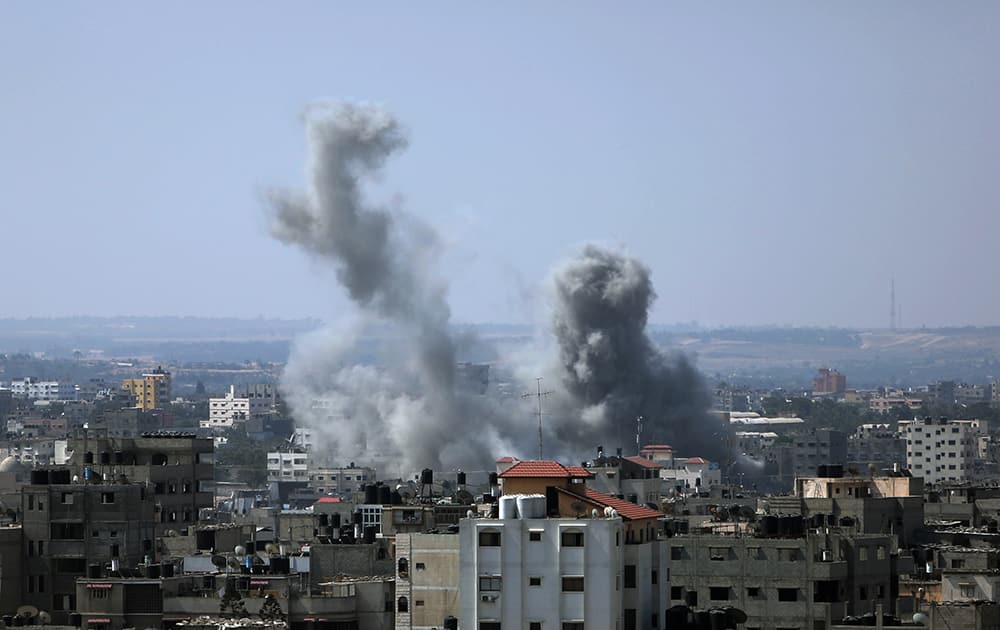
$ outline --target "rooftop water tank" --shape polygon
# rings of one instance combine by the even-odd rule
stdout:
[[[537,494],[528,494],[526,495],[516,495],[516,505],[519,518],[524,519],[536,519],[545,518],[546,512],[546,499],[545,495]]]
[[[518,517],[517,502],[517,495],[505,495],[500,497],[499,502],[499,519],[515,519]]]

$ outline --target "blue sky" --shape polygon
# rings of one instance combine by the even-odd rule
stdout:
[[[0,265],[7,280],[0,316],[155,314],[339,318],[350,309],[330,270],[269,238],[264,193],[275,186],[303,186],[306,150],[300,114],[307,103],[326,98],[380,102],[406,125],[412,144],[371,188],[373,196],[434,224],[448,245],[441,264],[456,321],[535,322],[545,310],[543,286],[549,270],[583,242],[603,241],[642,259],[651,267],[659,298],[650,319],[656,322],[886,326],[889,278],[894,277],[904,326],[999,324],[1000,291],[993,287],[994,244],[1000,231],[1000,37],[1000,4],[991,2],[751,3],[514,4],[386,3],[37,3],[0,3]]]

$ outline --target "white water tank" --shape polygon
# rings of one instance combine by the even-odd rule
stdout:
[[[517,495],[504,495],[499,498],[499,519],[514,519],[518,518],[517,501]]]
[[[517,510],[521,519],[538,519],[545,518],[546,510],[546,499],[545,495],[539,494],[527,494],[523,495],[517,495]]]

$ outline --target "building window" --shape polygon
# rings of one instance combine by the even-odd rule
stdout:
[[[493,621],[482,621],[479,625],[479,630],[501,630],[501,623]]]
[[[681,600],[683,597],[683,586],[671,586],[670,591],[670,599],[675,600]]]
[[[723,561],[729,559],[730,547],[711,547],[709,550],[710,560],[715,561]]]
[[[561,533],[561,545],[564,547],[584,547],[584,536],[583,532],[577,531],[565,531]]]
[[[409,607],[407,598],[404,596],[398,597],[397,606],[397,612],[403,613],[408,612]]]
[[[484,530],[479,532],[479,546],[484,547],[496,547],[501,545],[501,533],[497,531]]]
[[[543,623],[535,621],[537,622],[529,622],[529,630],[542,630],[542,624]]]
[[[562,630],[584,630],[585,626],[584,622],[563,622],[561,626]]]
[[[529,579],[529,587],[540,587],[542,583],[542,576],[530,576]]]
[[[542,540],[542,531],[529,531],[529,541],[534,542],[538,542]]]
[[[562,579],[562,592],[584,592],[584,576],[564,576]]]
[[[624,565],[624,588],[636,588],[636,565]]]
[[[658,570],[656,569],[652,569],[651,572],[651,584],[655,584],[654,585],[658,584]]]
[[[74,504],[74,496],[72,492],[62,492],[61,495],[61,504]]]
[[[778,602],[793,602],[798,601],[798,588],[778,588]]]
[[[425,570],[426,568],[425,563],[420,562],[416,562],[418,563],[415,563],[415,569],[419,571],[420,570]]]
[[[406,558],[400,558],[397,563],[398,567],[398,574],[402,577],[408,577],[408,562]]]
[[[721,587],[710,587],[709,592],[709,599],[715,601],[722,601],[729,600],[730,591],[730,587],[726,586]]]
[[[479,576],[479,590],[489,592],[498,592],[501,590],[502,580],[501,576]]]
[[[681,560],[683,557],[683,547],[677,546],[671,546],[671,560]]]
[[[115,497],[113,492],[101,492],[101,500],[102,504],[115,504]]]
[[[976,587],[974,584],[964,583],[959,584],[960,590],[960,597],[968,599],[975,599],[977,594]]]
[[[746,587],[747,598],[756,598],[760,597],[760,587]]]

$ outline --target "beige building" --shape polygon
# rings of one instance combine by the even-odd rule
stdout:
[[[458,617],[459,611],[460,537],[454,534],[396,534],[396,608],[395,629],[400,630],[427,630],[444,627],[444,620],[448,617]]]
[[[139,378],[123,379],[122,388],[128,391],[135,401],[135,406],[145,411],[164,408],[171,398],[172,390],[171,373],[158,367],[151,372],[143,375]]]

